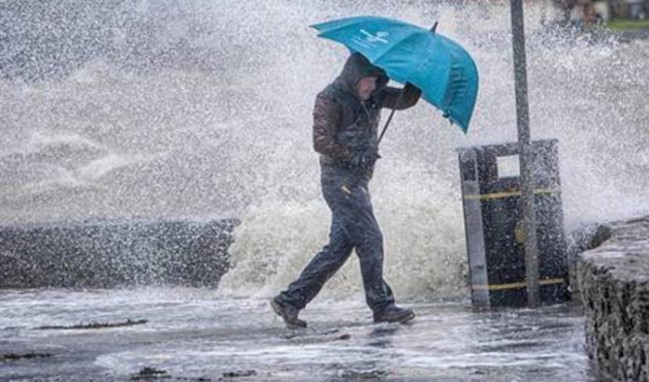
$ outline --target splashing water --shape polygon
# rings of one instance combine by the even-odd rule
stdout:
[[[508,3],[409,1],[220,1],[102,2],[98,1],[60,4],[52,14],[46,1],[22,6],[13,1],[0,16],[10,42],[0,53],[0,183],[0,219],[8,224],[90,218],[206,218],[235,216],[243,220],[231,249],[235,266],[221,283],[221,294],[267,296],[286,286],[326,241],[330,214],[320,196],[318,160],[311,146],[311,113],[315,94],[336,77],[347,55],[346,49],[317,38],[307,25],[332,18],[366,14],[399,18],[425,27],[439,20],[438,31],[463,44],[476,60],[482,83],[471,129],[466,137],[423,100],[417,107],[397,114],[385,139],[372,186],[375,211],[384,232],[386,244],[386,277],[399,297],[451,296],[464,293],[466,259],[456,147],[516,141],[516,122]],[[618,43],[614,37],[595,38],[550,26],[557,13],[544,2],[526,5],[531,126],[533,139],[559,138],[564,207],[567,227],[637,215],[647,210],[646,190],[649,157],[644,149],[647,139],[649,42]],[[357,261],[352,258],[324,289],[324,297],[349,297],[362,292]]]

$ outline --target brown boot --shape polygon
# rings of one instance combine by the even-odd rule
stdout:
[[[387,322],[390,323],[397,322],[403,324],[415,318],[415,313],[410,309],[400,308],[394,305],[390,305],[380,312],[374,312],[373,317],[375,323]]]
[[[270,301],[270,304],[274,312],[284,320],[286,327],[290,329],[304,328],[308,327],[306,321],[299,319],[298,316],[299,310],[285,303],[277,296]]]

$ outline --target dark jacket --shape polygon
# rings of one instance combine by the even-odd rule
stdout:
[[[389,80],[385,72],[381,69],[373,65],[362,55],[354,53],[348,59],[340,75],[336,80],[317,95],[314,110],[313,141],[315,150],[322,155],[320,160],[322,165],[344,168],[350,168],[354,153],[362,152],[368,148],[378,150],[378,132],[381,108],[395,108],[400,111],[415,105],[420,97],[421,93],[416,87],[407,84],[404,89],[404,93],[397,105],[401,89],[386,86]],[[356,85],[361,78],[368,76],[378,76],[377,85],[369,100],[362,101],[357,94]],[[371,165],[366,171],[370,175],[373,170]]]

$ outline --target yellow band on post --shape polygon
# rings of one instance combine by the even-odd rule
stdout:
[[[500,284],[480,285],[472,285],[472,289],[481,290],[497,290],[518,289],[525,288],[528,284],[525,282],[519,282],[517,283]],[[565,279],[561,278],[551,279],[540,280],[539,283],[541,285],[552,285],[565,283]]]
[[[471,195],[465,195],[463,199],[474,200],[483,200],[494,199],[505,198],[513,196],[520,196],[522,192],[518,191],[510,191],[506,192],[500,192],[487,194]],[[536,194],[547,194],[558,193],[561,191],[557,189],[538,189],[533,191]]]

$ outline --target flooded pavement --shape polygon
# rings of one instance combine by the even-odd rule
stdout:
[[[374,325],[361,297],[344,301],[315,301],[301,315],[310,324],[306,330],[286,330],[280,319],[272,314],[267,301],[259,299],[226,299],[218,297],[214,289],[147,288],[131,290],[93,290],[87,291],[49,290],[1,291],[0,299],[0,380],[15,381],[39,380],[94,381],[150,380],[195,381],[349,381],[595,381],[584,349],[583,319],[576,308],[565,305],[545,307],[537,310],[520,309],[491,312],[473,312],[469,301],[409,303],[418,315],[411,325],[385,324]]]

